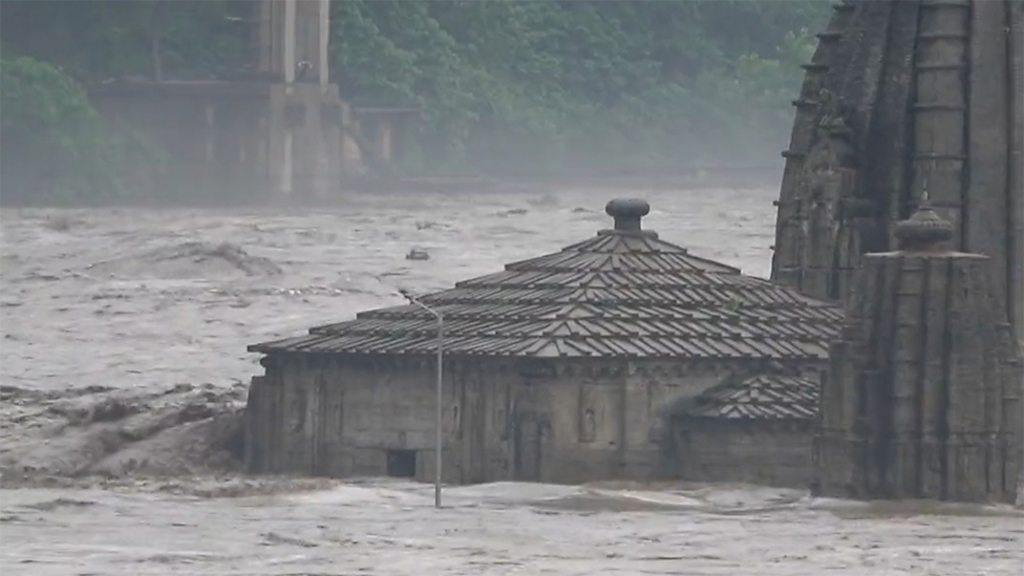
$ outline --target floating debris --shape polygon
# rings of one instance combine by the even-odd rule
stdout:
[[[408,260],[429,260],[430,256],[426,250],[417,248],[413,248],[407,253],[405,258]]]
[[[498,212],[497,215],[504,217],[514,215],[523,215],[527,213],[527,209],[523,208],[513,208],[515,209],[510,209]]]

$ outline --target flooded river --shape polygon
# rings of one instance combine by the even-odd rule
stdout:
[[[763,277],[768,271],[773,233],[775,189],[671,191],[543,190],[497,195],[420,193],[356,197],[328,210],[4,210],[2,216],[0,467],[5,488],[0,493],[0,573],[7,574],[861,574],[1020,574],[1024,563],[1024,517],[1006,508],[909,505],[883,507],[812,499],[802,492],[736,487],[590,485],[570,487],[504,483],[448,489],[446,509],[434,511],[429,486],[370,479],[342,482],[240,476],[230,448],[249,377],[262,371],[246,344],[301,333],[311,325],[351,318],[358,310],[401,303],[397,288],[426,292],[448,287],[458,280],[497,271],[504,263],[558,250],[612,225],[602,208],[612,196],[644,196],[654,208],[643,224],[669,241]],[[425,249],[430,260],[405,260],[411,248]]]

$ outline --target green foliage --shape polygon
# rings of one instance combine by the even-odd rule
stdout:
[[[0,168],[0,180],[7,191],[15,190],[51,199],[67,198],[79,194],[97,195],[113,191],[114,183],[109,176],[110,159],[100,120],[78,84],[56,67],[27,57],[5,56],[0,61],[0,148],[3,152]]]
[[[344,95],[357,104],[380,106],[417,106],[425,113],[416,141],[417,157],[435,169],[467,168],[492,172],[543,172],[588,170],[600,166],[659,168],[710,165],[766,164],[784,144],[791,118],[789,102],[799,89],[801,63],[809,58],[815,42],[807,30],[822,27],[829,7],[821,1],[758,2],[721,0],[698,2],[545,1],[517,2],[493,0],[414,2],[383,0],[345,0],[334,3],[334,67]]]
[[[1,4],[0,29],[4,47],[59,66],[72,77],[87,82],[126,76],[154,76],[155,66],[153,44],[157,39],[163,77],[183,79],[233,73],[244,67],[248,54],[246,21],[251,3],[223,0],[4,0]]]
[[[28,1],[6,0],[0,5],[0,37],[3,41],[2,78],[0,85],[0,120],[2,124],[1,184],[7,199],[16,194],[29,201],[102,198],[118,194],[125,189],[145,188],[136,184],[153,176],[161,168],[161,150],[129,126],[107,127],[89,103],[82,84],[126,76],[154,77],[158,63],[163,78],[189,78],[230,75],[244,69],[248,58],[244,17],[251,5],[241,2],[217,1]]]

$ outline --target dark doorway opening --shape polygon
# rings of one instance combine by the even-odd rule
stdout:
[[[406,478],[414,478],[416,473],[416,451],[412,450],[387,450],[387,474],[389,477]]]

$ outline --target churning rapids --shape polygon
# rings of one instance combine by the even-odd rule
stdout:
[[[446,489],[446,509],[434,511],[429,486],[378,479],[341,480],[247,477],[238,473],[241,416],[248,378],[262,371],[246,344],[301,333],[310,325],[351,318],[358,310],[402,303],[397,287],[423,293],[448,287],[458,280],[496,271],[505,263],[557,250],[611,225],[602,206],[615,195],[641,195],[653,204],[644,226],[702,255],[741,267],[747,274],[768,274],[775,190],[767,189],[616,192],[579,189],[478,196],[425,193],[353,198],[335,209],[288,212],[264,210],[5,210],[2,217],[0,444],[0,573],[7,574],[732,574],[1020,574],[1024,563],[1024,515],[1007,508],[908,503],[880,505],[813,499],[803,492],[751,487],[599,484],[574,487],[505,483]],[[405,260],[412,247],[428,251],[428,261]]]

